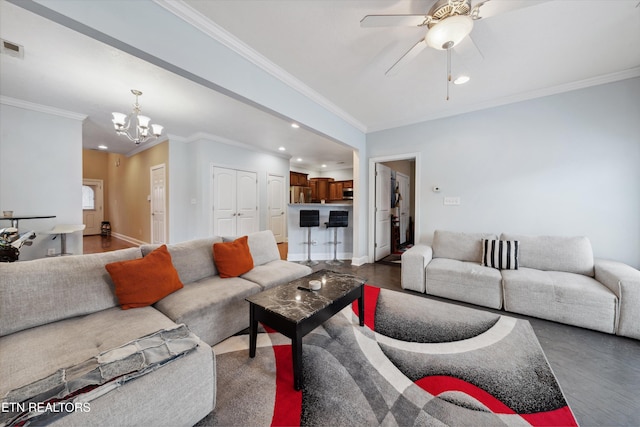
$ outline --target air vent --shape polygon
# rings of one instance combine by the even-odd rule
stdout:
[[[0,39],[1,45],[0,53],[20,58],[24,58],[24,46],[9,41],[4,39]]]

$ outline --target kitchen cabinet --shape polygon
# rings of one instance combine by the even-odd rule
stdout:
[[[290,186],[302,186],[306,187],[309,186],[308,179],[308,175],[302,173],[290,171]]]
[[[334,181],[333,178],[310,178],[309,182],[311,189],[311,194],[312,202],[319,202],[322,200],[329,200],[329,184]]]
[[[337,181],[333,182],[329,182],[329,200],[332,201],[342,200],[343,198],[343,181]]]

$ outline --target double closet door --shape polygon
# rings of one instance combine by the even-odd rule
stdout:
[[[217,167],[213,167],[212,176],[212,234],[220,236],[243,236],[258,231],[257,173],[253,172]]]

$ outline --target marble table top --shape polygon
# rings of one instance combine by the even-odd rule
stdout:
[[[320,270],[312,274],[283,285],[278,286],[246,298],[246,300],[267,310],[280,315],[290,321],[297,323],[311,316],[317,312],[365,283],[365,279],[352,275],[325,270]],[[324,282],[319,291],[311,291],[308,284],[312,280],[324,280]]]

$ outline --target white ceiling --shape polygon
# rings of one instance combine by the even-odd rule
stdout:
[[[428,48],[389,78],[384,72],[427,32],[421,28],[360,28],[360,20],[367,14],[426,13],[435,0],[182,0],[179,6],[209,19],[256,52],[311,89],[360,129],[369,132],[499,105],[640,75],[640,0],[563,0],[541,1],[491,0],[480,9],[487,18],[476,22],[470,40],[464,41],[452,56],[453,75],[463,71],[471,76],[469,84],[451,87],[451,100],[446,100],[446,53]],[[144,113],[163,126],[170,138],[194,139],[204,135],[224,141],[248,145],[280,155],[277,147],[286,146],[285,155],[304,158],[298,167],[319,171],[321,162],[327,164],[329,170],[352,166],[351,150],[305,128],[291,129],[289,121],[199,85],[4,1],[0,0],[0,37],[24,46],[24,60],[0,54],[0,94],[8,97],[88,115],[84,135],[84,146],[91,149],[104,142],[112,152],[130,153],[132,144],[113,136],[110,111],[129,112],[134,99],[129,90],[135,88],[145,92],[140,101]],[[177,3],[157,0],[159,4]]]

